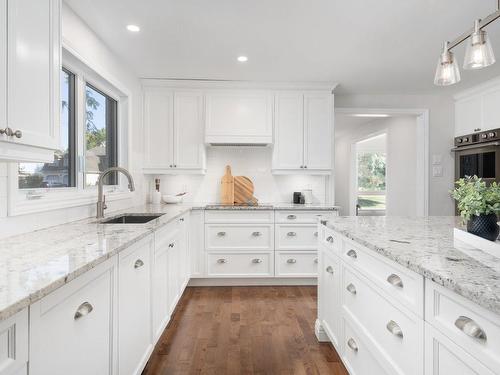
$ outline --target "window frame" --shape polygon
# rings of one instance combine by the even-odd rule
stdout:
[[[85,142],[85,87],[87,83],[98,90],[116,101],[116,126],[117,164],[129,169],[130,129],[128,125],[131,117],[130,102],[131,93],[121,82],[105,71],[82,58],[74,49],[63,43],[63,61],[61,69],[66,69],[75,75],[75,133],[75,140],[76,152],[74,161],[76,186],[72,187],[28,189],[18,189],[18,163],[12,163],[8,168],[9,183],[7,215],[11,216],[93,204],[97,201],[97,186],[85,186],[84,182]],[[117,200],[130,199],[133,193],[129,192],[127,183],[121,174],[116,185],[106,185],[104,189],[108,203]]]

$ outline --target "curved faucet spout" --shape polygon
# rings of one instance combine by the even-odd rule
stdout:
[[[135,190],[135,186],[133,178],[129,171],[124,168],[120,167],[112,167],[107,169],[100,173],[97,183],[98,187],[97,215],[95,216],[99,219],[104,217],[104,211],[107,207],[106,208],[105,200],[103,192],[104,178],[109,174],[113,172],[121,172],[127,177],[128,181],[128,187],[131,192]]]

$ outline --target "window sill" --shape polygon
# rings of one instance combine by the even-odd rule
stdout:
[[[12,199],[9,203],[9,216],[14,216],[68,208],[96,204],[97,200],[97,192],[94,190],[85,192],[63,193],[60,194],[54,193],[41,197],[43,198],[33,200],[17,198]],[[107,202],[122,200],[132,198],[134,193],[127,191],[117,191],[105,193]]]

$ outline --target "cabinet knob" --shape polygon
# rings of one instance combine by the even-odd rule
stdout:
[[[217,261],[219,264],[223,264],[227,263],[227,259],[221,258],[222,259],[218,259]]]
[[[291,237],[295,237],[296,236],[296,232],[289,232],[288,231],[287,236]]]
[[[348,347],[355,352],[358,352],[359,349],[357,344],[355,340],[353,338],[349,338],[349,340],[347,342]]]
[[[403,334],[402,330],[398,324],[392,320],[391,320],[387,323],[386,327],[389,332],[398,337],[403,338]]]
[[[467,335],[475,339],[486,342],[487,336],[485,332],[475,321],[468,317],[464,316],[460,316],[455,322],[455,326]]]
[[[307,169],[307,165],[305,165],[304,168]]]
[[[327,242],[332,243],[334,242],[334,240],[332,236],[328,236],[326,239]]]
[[[168,246],[170,247],[168,248],[173,248],[174,247],[174,243],[170,243]]]
[[[387,281],[392,285],[396,287],[403,288],[403,283],[401,279],[398,275],[394,274],[392,274],[388,276]]]
[[[262,263],[262,259],[261,259],[255,258],[257,259],[253,259],[252,262],[253,263],[257,264]]]
[[[257,232],[254,232],[253,231],[252,236],[257,237],[261,236],[263,234],[261,232],[255,231]]]
[[[348,256],[354,259],[357,259],[357,254],[355,250],[351,249],[347,252],[347,254]]]
[[[74,315],[74,320],[77,320],[87,315],[93,311],[93,306],[88,302],[84,302],[78,307]]]
[[[287,260],[287,263],[291,264],[295,264],[297,261],[296,259],[292,258],[291,258]]]
[[[184,218],[180,218],[179,220],[180,222],[184,222],[186,220]]]
[[[331,274],[335,273],[334,272],[334,270],[332,266],[328,266],[326,269],[326,273],[327,272]]]
[[[220,237],[222,237],[226,235],[226,232],[219,232],[216,234]]]
[[[354,284],[350,283],[346,288],[351,294],[356,295],[357,293],[357,292],[356,288]]]
[[[288,214],[287,219],[292,220],[296,219],[296,215],[289,215]]]
[[[144,262],[140,259],[138,259],[134,264],[134,268],[137,269],[143,266],[144,264]]]

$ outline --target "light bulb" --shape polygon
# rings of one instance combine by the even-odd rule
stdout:
[[[475,20],[474,31],[467,42],[465,57],[463,67],[465,69],[480,69],[486,67],[495,63],[495,58],[487,32],[479,28],[479,20]]]
[[[440,86],[445,86],[450,85],[456,83],[460,81],[460,74],[457,63],[452,52],[448,50],[448,42],[444,42],[443,50],[438,60],[434,81],[434,84]]]

